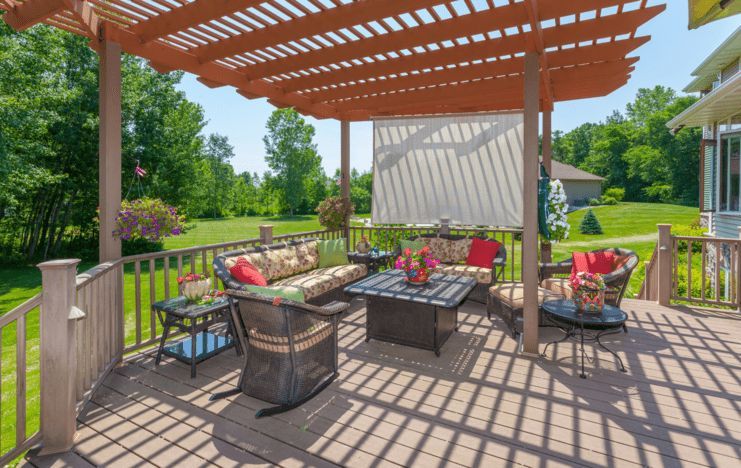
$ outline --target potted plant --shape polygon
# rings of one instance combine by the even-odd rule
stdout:
[[[319,214],[318,219],[319,223],[328,230],[336,230],[344,227],[345,220],[354,214],[354,207],[351,202],[340,197],[328,197],[320,203],[316,210]]]
[[[211,279],[205,274],[190,273],[185,276],[177,278],[181,295],[185,297],[189,302],[194,303],[200,302],[206,296],[211,292]]]
[[[401,256],[398,257],[395,266],[396,269],[403,270],[406,274],[408,284],[421,285],[428,283],[430,273],[439,265],[440,261],[430,255],[430,249],[428,245],[416,252],[412,252],[410,248],[406,248]]]
[[[571,278],[570,282],[574,296],[574,300],[579,310],[585,312],[596,312],[601,313],[604,305],[606,285],[601,274],[595,273],[579,272]]]
[[[361,236],[361,237],[360,241],[358,241],[355,247],[357,252],[362,254],[367,253],[371,250],[371,245],[366,236],[365,235]]]

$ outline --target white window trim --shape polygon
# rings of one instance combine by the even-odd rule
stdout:
[[[728,210],[720,210],[721,204],[721,192],[720,187],[721,183],[721,171],[723,164],[723,160],[724,154],[721,154],[722,144],[722,139],[726,136],[735,135],[741,138],[741,132],[737,129],[731,129],[723,131],[720,130],[720,124],[718,126],[716,142],[717,146],[716,158],[717,168],[717,176],[716,205],[718,208],[717,213],[724,216],[741,217],[741,176],[739,182],[739,191],[740,197],[739,206],[739,210],[730,211]],[[727,199],[730,198],[730,172],[726,174],[726,193]],[[728,124],[731,125],[731,119],[729,119]],[[730,145],[727,149],[730,151]]]

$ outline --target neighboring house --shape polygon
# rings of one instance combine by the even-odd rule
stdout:
[[[585,206],[591,198],[600,198],[602,193],[602,185],[604,178],[595,175],[579,169],[573,166],[554,160],[551,161],[551,179],[558,179],[562,182],[567,198],[567,203],[572,206]]]
[[[741,28],[739,28],[725,41],[693,72],[694,80],[685,88],[684,92],[700,92],[701,99],[667,124],[673,132],[685,127],[703,127],[703,134],[700,151],[700,208],[705,222],[708,227],[708,234],[715,237],[738,238],[741,225],[741,75],[740,71],[741,49]]]

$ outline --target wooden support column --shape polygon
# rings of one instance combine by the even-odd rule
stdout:
[[[341,196],[344,202],[349,206],[350,202],[350,122],[342,120],[341,123],[341,175],[340,183],[341,189]],[[348,251],[350,248],[349,229],[350,221],[349,215],[345,220],[343,229],[344,231],[343,236],[345,237]]]
[[[99,254],[100,263],[111,261],[121,258],[121,242],[112,235],[115,225],[115,219],[121,204],[121,48],[119,44],[106,40],[101,40],[99,50],[99,108],[100,116],[99,139],[99,207],[100,211]]]
[[[76,299],[76,282],[77,266],[81,260],[72,259],[45,262],[38,265],[42,273],[42,296],[40,322],[40,364],[41,432],[43,444],[42,454],[60,453],[70,450],[73,444],[76,430],[76,382],[77,370],[76,331],[74,317],[71,313]]]
[[[552,175],[552,166],[551,162],[552,158],[552,111],[548,108],[544,108],[542,114],[542,164],[549,175]],[[541,261],[549,264],[552,260],[552,244],[549,242],[541,242]]]
[[[522,244],[522,277],[524,289],[524,325],[523,329],[524,347],[523,351],[530,354],[537,355],[539,350],[538,324],[539,320],[538,293],[538,224],[537,213],[538,209],[537,190],[537,185],[539,174],[539,146],[538,142],[539,130],[540,76],[539,55],[535,52],[527,52],[525,56],[524,117],[524,195],[523,200],[524,206]]]
[[[658,224],[658,271],[657,275],[658,281],[657,288],[658,304],[668,306],[671,299],[673,281],[672,260],[673,254],[671,232],[671,224]]]

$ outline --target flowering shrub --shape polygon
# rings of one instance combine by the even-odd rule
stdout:
[[[345,202],[342,197],[328,197],[320,203],[316,210],[319,213],[318,220],[321,225],[330,230],[338,229],[343,226],[346,217],[351,216],[354,212],[354,205],[350,202]]]
[[[142,239],[151,242],[157,242],[164,238],[182,234],[185,229],[185,217],[177,214],[177,208],[165,204],[161,199],[143,198],[130,201],[123,201],[116,220],[116,228],[113,232],[114,236],[125,241]]]
[[[412,253],[410,248],[405,249],[402,256],[398,257],[395,263],[396,269],[405,271],[410,281],[417,282],[426,282],[429,278],[430,271],[435,269],[441,261],[430,256],[430,250],[429,246],[425,246],[416,253]]]
[[[556,179],[550,182],[550,189],[548,199],[549,208],[547,222],[548,228],[550,232],[550,241],[557,242],[568,238],[570,226],[567,220],[567,213],[569,205],[565,202],[567,198],[561,181]]]

